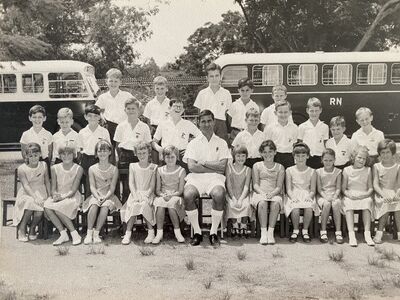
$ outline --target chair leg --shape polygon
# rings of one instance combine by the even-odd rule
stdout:
[[[251,237],[254,238],[257,236],[256,229],[257,231],[256,226],[256,221],[251,221],[250,223],[251,233]]]
[[[284,238],[285,237],[286,219],[285,214],[280,214],[279,225],[280,223],[280,238]]]
[[[286,214],[285,217],[285,236],[288,238],[290,235],[290,225],[289,223],[290,215],[286,217]]]
[[[341,218],[342,235],[344,238],[347,234],[347,230],[348,231],[347,227],[347,223],[346,219],[344,215],[342,215]]]
[[[315,238],[318,237],[320,229],[320,216],[314,216],[314,224],[313,222],[314,230],[314,236]]]

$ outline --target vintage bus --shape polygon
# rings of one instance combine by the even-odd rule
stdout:
[[[55,133],[58,127],[56,120],[57,111],[63,107],[67,107],[71,108],[74,114],[74,121],[73,129],[78,130],[86,124],[83,114],[86,103],[94,103],[99,88],[96,82],[94,67],[89,64],[77,61],[66,60],[64,61],[34,61],[12,62],[0,62],[0,149],[19,149],[19,141],[23,131],[29,129],[31,125],[28,119],[28,113],[31,106],[39,104],[46,108],[47,115],[47,119],[43,126],[51,132]]]
[[[374,113],[373,126],[383,131],[386,137],[394,139],[400,143],[400,53],[392,52],[316,52],[314,53],[269,53],[249,54],[239,53],[223,55],[217,59],[216,63],[222,67],[222,86],[229,89],[234,99],[239,97],[237,83],[240,78],[249,77],[254,81],[255,87],[252,99],[257,102],[261,110],[272,103],[271,92],[272,87],[277,84],[284,84],[288,90],[288,100],[291,104],[295,123],[302,123],[308,118],[306,112],[306,102],[311,97],[316,97],[321,100],[323,108],[321,118],[327,125],[333,116],[341,115],[345,117],[347,125],[346,135],[350,135],[359,128],[355,120],[355,112],[360,106],[369,107]]]

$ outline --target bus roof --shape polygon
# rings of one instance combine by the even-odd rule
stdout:
[[[32,72],[53,72],[51,71],[60,72],[70,72],[83,71],[85,67],[91,67],[93,68],[90,64],[78,61],[70,60],[44,60],[42,61],[20,61],[22,62],[14,61],[0,61],[0,73],[9,73]]]
[[[222,55],[214,61],[222,67],[228,65],[260,64],[310,63],[343,63],[366,62],[364,63],[373,62],[400,62],[400,52],[321,52],[301,52],[279,53],[235,53]]]

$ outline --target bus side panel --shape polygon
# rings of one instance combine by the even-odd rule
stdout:
[[[0,102],[0,110],[1,114],[0,123],[1,132],[0,139],[0,148],[10,148],[10,143],[13,145],[11,148],[18,148],[19,143],[22,133],[31,127],[28,114],[31,107],[36,104],[42,105],[45,109],[48,117],[42,126],[53,134],[58,130],[57,115],[58,110],[63,107],[68,107],[73,111],[74,117],[74,122],[78,124],[81,127],[85,127],[87,123],[84,118],[84,106],[88,103],[94,103],[94,101],[64,101],[42,102],[37,101],[31,102],[24,101],[18,102]]]

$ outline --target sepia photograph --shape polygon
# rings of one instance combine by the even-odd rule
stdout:
[[[259,299],[400,299],[400,0],[274,0],[0,0],[0,237],[0,300],[141,299],[209,299],[226,300]]]

